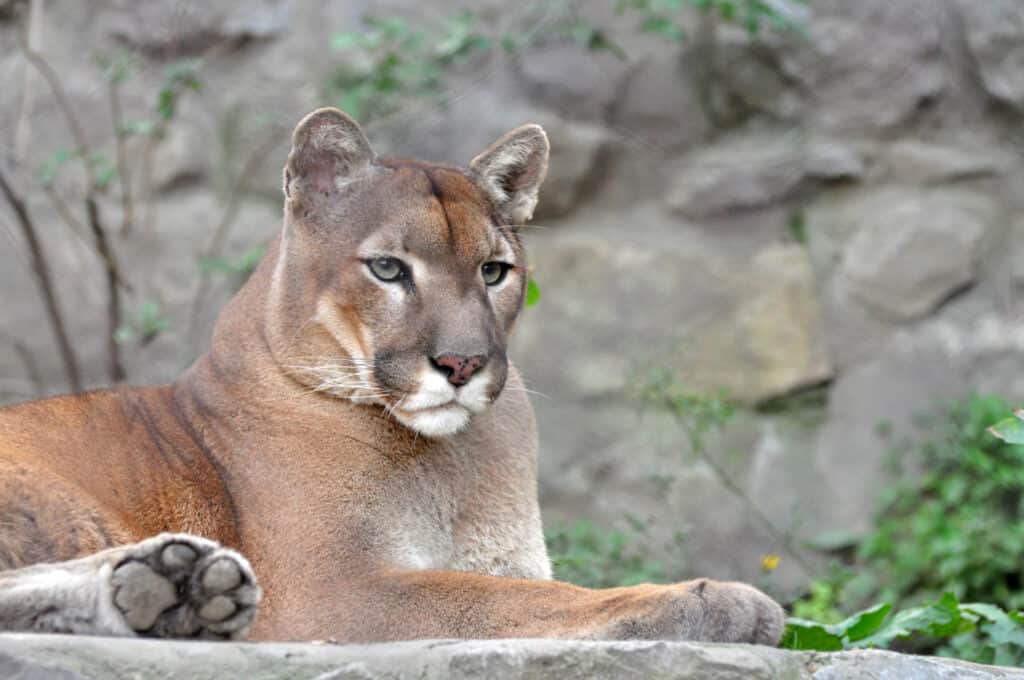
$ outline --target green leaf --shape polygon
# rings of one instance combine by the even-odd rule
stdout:
[[[125,121],[122,125],[121,132],[125,134],[135,134],[143,136],[148,136],[154,133],[156,127],[153,122],[146,120],[134,120],[130,121]]]
[[[659,16],[652,16],[644,20],[641,25],[641,31],[660,35],[674,41],[680,42],[686,37],[681,28],[668,18]]]
[[[94,169],[94,179],[96,188],[101,190],[105,189],[116,176],[117,172],[116,168],[110,158],[97,152],[90,161]]]
[[[1014,416],[1000,421],[988,428],[989,433],[1010,444],[1024,444],[1024,421],[1021,414],[1024,413],[1021,409],[1015,409]]]
[[[878,631],[892,607],[890,603],[883,603],[857,613],[832,627],[832,632],[843,634],[851,642],[859,641]]]
[[[177,95],[174,89],[166,87],[161,89],[158,96],[157,113],[165,120],[169,120],[174,117],[176,100]]]
[[[350,49],[362,45],[362,35],[353,32],[340,33],[335,35],[331,42],[331,49],[339,51]]]
[[[526,307],[531,307],[537,304],[540,299],[540,289],[533,277],[531,275],[528,280],[527,287],[526,298],[525,303]]]
[[[39,182],[45,186],[50,185],[55,179],[57,174],[64,164],[76,157],[77,153],[68,149],[57,149],[41,166],[39,172]]]
[[[780,646],[787,649],[798,650],[829,651],[841,651],[844,647],[842,637],[830,631],[828,626],[815,622],[790,617],[786,620],[787,626]]]

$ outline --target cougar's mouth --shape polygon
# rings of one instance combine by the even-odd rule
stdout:
[[[410,410],[402,407],[394,407],[389,410],[399,422],[427,437],[442,437],[454,434],[465,428],[472,416],[471,411],[453,400],[446,404]]]

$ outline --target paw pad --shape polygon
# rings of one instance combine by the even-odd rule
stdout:
[[[126,548],[126,553],[115,567],[111,580],[114,603],[130,627],[141,635],[160,637],[186,637],[236,639],[243,637],[254,620],[261,594],[249,565],[244,557],[209,540],[187,535],[165,534]]]

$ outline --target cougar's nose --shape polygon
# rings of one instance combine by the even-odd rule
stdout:
[[[442,354],[431,359],[433,366],[446,375],[449,382],[456,387],[462,386],[469,382],[473,375],[485,366],[488,357],[482,355],[466,356],[454,354]]]

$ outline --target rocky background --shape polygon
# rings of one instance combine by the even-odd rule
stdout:
[[[0,164],[37,226],[86,387],[109,383],[107,282],[83,208],[82,170],[76,163],[53,164],[76,142],[43,74],[26,59],[22,41],[51,64],[95,154],[116,159],[107,61],[131,56],[131,72],[116,86],[124,127],[151,126],[123,140],[135,206],[126,229],[119,182],[96,195],[105,226],[126,282],[119,340],[129,382],[148,383],[170,380],[200,352],[218,309],[237,286],[246,255],[280,227],[280,176],[290,128],[309,109],[332,102],[323,85],[351,54],[330,49],[338,32],[359,30],[366,12],[427,26],[470,6],[488,33],[540,36],[525,48],[471,56],[445,73],[437,97],[416,97],[366,125],[377,150],[464,164],[502,131],[528,120],[544,124],[554,145],[550,172],[533,228],[525,231],[542,298],[525,312],[512,354],[536,394],[541,439],[541,499],[549,526],[589,518],[600,526],[641,527],[646,548],[664,556],[671,576],[704,574],[753,580],[778,595],[798,591],[822,560],[803,546],[816,537],[864,531],[888,472],[880,425],[898,438],[934,400],[979,390],[1024,400],[1024,329],[1018,292],[1024,281],[1024,5],[1014,0],[810,0],[796,30],[763,30],[755,36],[735,25],[687,14],[688,40],[678,42],[637,30],[636,17],[613,12],[614,2],[329,2],[270,0],[242,2],[0,1]],[[0,251],[0,399],[10,402],[68,390],[20,223],[4,202],[0,222],[7,245]],[[699,395],[727,393],[740,409],[696,456],[681,422],[639,397],[652,371]],[[199,59],[200,90],[180,86],[173,118],[159,136],[151,129],[168,68],[183,59]],[[623,52],[588,48],[555,29],[580,17],[605,28]],[[763,556],[779,554],[778,568],[765,574]],[[198,263],[204,254],[220,264],[204,274]],[[94,162],[95,175],[115,161]]]

